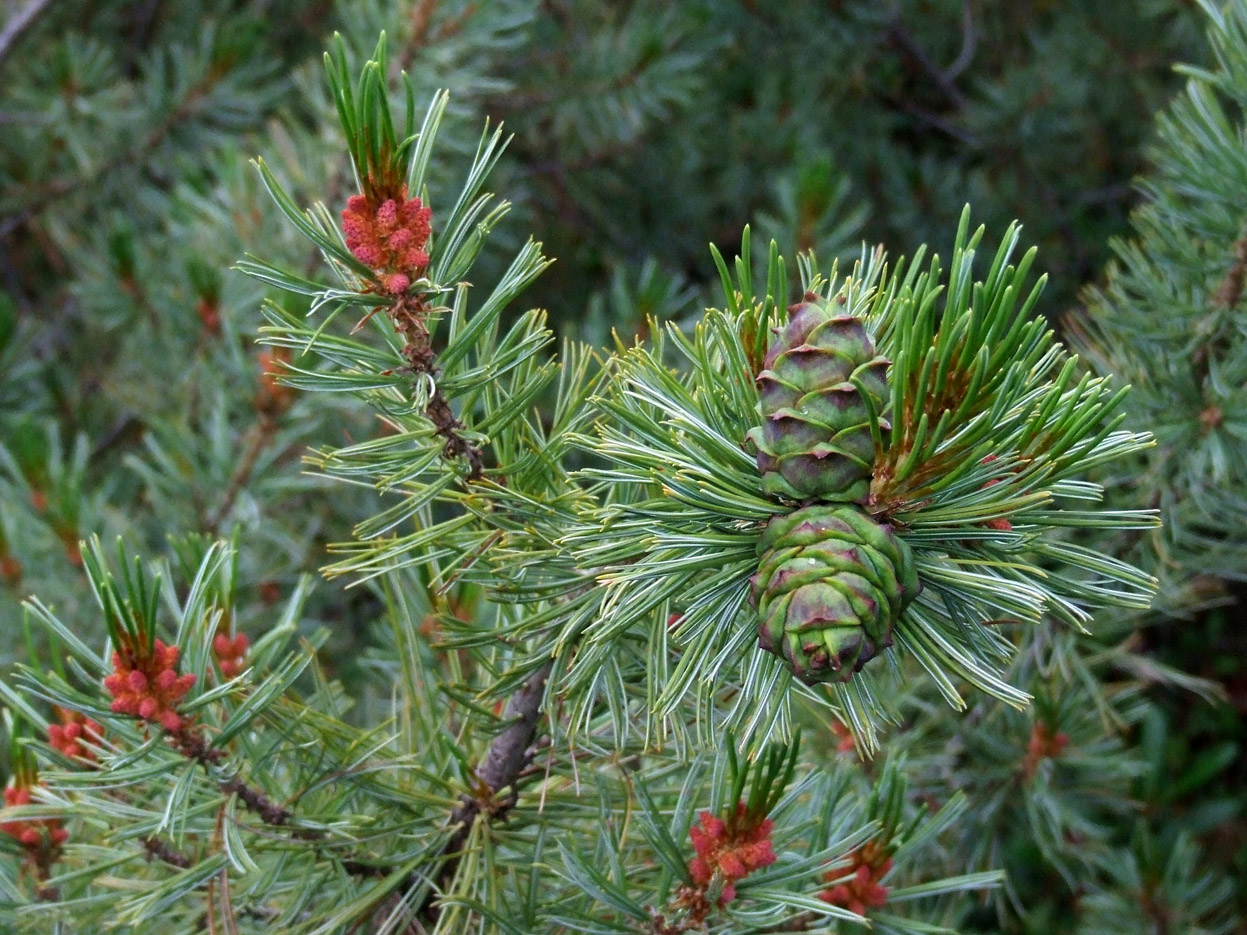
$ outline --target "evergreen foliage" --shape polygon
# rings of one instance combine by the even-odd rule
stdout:
[[[1241,207],[1247,4],[1136,2],[822,4],[531,2],[294,3],[49,5],[33,0],[0,36],[6,134],[0,134],[0,433],[0,623],[14,636],[0,681],[10,776],[0,823],[0,927],[17,932],[851,932],[1239,932],[1241,726],[1221,699],[1223,678],[1157,638],[1172,614],[1231,597],[1241,570]],[[1065,351],[1045,319],[1097,270],[1172,59],[1201,57],[1194,26],[1209,26],[1213,57],[1163,115],[1131,240],[1066,328],[1094,373]],[[860,235],[900,248],[931,241],[908,261],[856,245]],[[1030,241],[1058,284],[1042,299]],[[318,59],[327,20],[344,31]],[[1199,620],[1212,636],[1232,605]],[[704,241],[741,246],[732,263]]]
[[[1071,326],[1099,370],[1129,381],[1136,388],[1129,409],[1155,427],[1158,443],[1132,475],[1132,484],[1152,492],[1165,517],[1164,531],[1151,536],[1165,571],[1181,581],[1199,573],[1220,579],[1242,579],[1247,573],[1242,557],[1247,543],[1247,518],[1241,493],[1247,468],[1240,456],[1247,438],[1247,349],[1241,324],[1244,278],[1247,274],[1247,239],[1239,193],[1247,174],[1247,154],[1243,147],[1247,76],[1239,51],[1247,36],[1233,11],[1209,7],[1216,71],[1188,68],[1187,90],[1162,115],[1151,157],[1156,166],[1141,187],[1148,201],[1132,215],[1133,238],[1114,242],[1115,259],[1103,285],[1087,290],[1087,310]]]

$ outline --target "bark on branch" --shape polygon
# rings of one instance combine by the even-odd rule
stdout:
[[[464,457],[469,465],[468,480],[478,480],[482,475],[484,465],[482,452],[463,435],[464,426],[454,415],[449,403],[436,382],[438,370],[426,322],[430,310],[421,296],[399,299],[388,311],[394,326],[405,342],[402,353],[407,363],[407,369],[414,374],[424,374],[434,379],[434,388],[426,406],[426,415],[433,423],[438,434],[445,439],[444,453],[447,458]]]
[[[486,811],[492,818],[502,819],[513,806],[516,798],[515,785],[521,774],[531,763],[546,683],[552,668],[552,662],[548,662],[530,676],[509,701],[505,712],[513,722],[494,739],[476,771],[479,787],[475,796],[466,796],[452,814],[450,824],[457,827],[443,851],[443,860],[434,878],[437,890],[443,890],[454,878],[462,852],[477,817]],[[417,913],[420,921],[430,928],[435,924],[440,910],[434,903],[432,890]],[[511,789],[510,796],[498,801],[495,797],[504,789]]]

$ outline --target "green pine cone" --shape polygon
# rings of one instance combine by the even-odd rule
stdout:
[[[855,504],[813,505],[770,519],[759,544],[760,568],[752,580],[752,600],[759,614],[759,646],[787,661],[796,676],[807,683],[848,680],[854,672],[892,643],[892,628],[906,606],[916,597],[921,588],[910,548],[887,527],[876,522]]]
[[[796,500],[863,501],[867,494],[876,453],[869,425],[869,406],[862,389],[873,397],[874,409],[882,415],[890,396],[885,375],[890,361],[875,354],[875,347],[861,320],[826,308],[816,295],[808,294],[805,302],[791,306],[788,325],[776,331],[758,378],[764,421],[748,433],[767,494]],[[881,429],[890,428],[881,417]]]

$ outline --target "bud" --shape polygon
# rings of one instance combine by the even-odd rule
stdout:
[[[104,730],[101,725],[80,712],[57,708],[56,713],[61,723],[50,725],[48,729],[49,744],[67,757],[88,762],[94,762],[96,758],[95,753],[85,744],[97,744],[101,742]]]
[[[848,726],[839,721],[832,721],[831,726],[832,730],[837,739],[837,752],[842,753],[852,753],[856,752],[856,742],[854,736]]]
[[[8,585],[16,587],[22,581],[23,571],[21,564],[11,553],[6,551],[0,554],[0,581]]]
[[[28,852],[41,852],[42,858],[55,858],[56,853],[68,838],[68,833],[62,826],[60,819],[47,819],[23,819],[0,822],[0,832],[13,838]],[[5,807],[16,807],[32,804],[31,787],[27,785],[18,785],[16,778],[13,784],[4,789],[3,798]]]
[[[1022,762],[1021,771],[1025,779],[1030,779],[1038,769],[1040,762],[1046,759],[1054,759],[1060,756],[1069,743],[1068,734],[1062,731],[1053,732],[1052,728],[1041,722],[1035,722],[1027,746],[1027,752]]]
[[[351,196],[341,216],[347,247],[356,258],[378,274],[383,291],[398,296],[407,291],[413,279],[422,275],[430,260],[425,249],[431,232],[431,209],[422,205],[420,198],[408,198],[405,185],[398,196],[376,203],[364,195]]]
[[[218,632],[213,641],[213,651],[219,668],[223,676],[227,678],[233,678],[239,674],[245,669],[244,658],[249,648],[249,639],[245,634],[239,633],[232,637],[225,632]]]
[[[294,400],[294,389],[280,382],[278,377],[285,372],[285,364],[291,360],[291,353],[288,348],[264,348],[259,354],[257,360],[260,372],[258,386],[254,405],[257,412],[272,416],[279,415],[290,407]]]
[[[836,880],[842,881],[818,894],[820,900],[862,916],[871,908],[881,908],[887,902],[888,888],[882,885],[881,881],[892,868],[893,864],[887,848],[872,840],[850,854],[850,877],[844,881],[845,870],[828,871],[824,878],[829,882]]]

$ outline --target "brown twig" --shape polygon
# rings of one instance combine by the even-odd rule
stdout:
[[[516,802],[516,780],[532,760],[534,742],[547,680],[552,668],[552,662],[548,662],[530,676],[508,702],[506,713],[513,721],[507,728],[495,737],[476,772],[478,787],[474,795],[465,797],[451,815],[450,826],[457,827],[443,850],[443,860],[434,878],[437,889],[442,889],[452,881],[475,820],[484,813],[495,819],[503,819]],[[436,921],[441,909],[433,903],[431,890],[418,910],[418,917],[430,928]],[[495,798],[504,789],[510,789],[509,795],[500,801]]]
[[[210,517],[205,520],[205,528],[211,535],[216,533],[231,511],[238,497],[250,479],[260,456],[272,439],[275,427],[275,421],[268,413],[262,413],[250,428],[245,437],[242,456],[231,478],[230,483],[220,504]]]
[[[387,311],[396,329],[406,343],[402,351],[409,373],[426,375],[433,379],[434,388],[426,407],[426,414],[433,423],[437,432],[445,441],[444,455],[449,458],[464,457],[469,465],[468,481],[481,478],[484,464],[482,452],[463,435],[464,426],[454,415],[448,401],[434,379],[440,371],[431,345],[427,322],[431,309],[421,295],[399,297]]]
[[[436,8],[437,0],[416,0],[410,13],[410,19],[409,48],[418,49],[427,45],[431,29],[434,12]],[[406,57],[409,62],[412,57],[410,52]]]
[[[141,840],[149,861],[155,859],[181,869],[188,869],[192,864],[191,858],[179,851],[170,844],[154,836],[149,836]]]
[[[1212,301],[1217,306],[1223,308],[1231,308],[1238,303],[1243,294],[1245,282],[1247,278],[1247,234],[1235,242],[1232,255],[1233,261],[1223,280],[1214,293]]]
[[[237,773],[223,778],[212,776],[211,768],[219,765],[226,755],[222,749],[212,747],[203,733],[187,726],[170,734],[170,739],[183,755],[200,764],[215,782],[219,791],[227,796],[234,796],[266,825],[276,828],[287,828],[294,815],[292,810],[276,803],[259,789],[249,784]],[[334,857],[345,872],[360,878],[384,878],[392,872],[392,867],[353,857]],[[142,841],[150,859],[156,857],[173,866],[185,869],[193,864],[192,860],[154,836]],[[289,830],[292,838],[313,843],[319,853],[327,842],[325,832],[314,829],[294,828]],[[229,904],[228,880],[222,882],[222,896],[228,908],[230,928],[234,930],[232,905]],[[212,888],[212,878],[207,885]]]
[[[964,0],[963,5],[963,26],[962,47],[957,57],[943,72],[946,79],[952,81],[961,75],[972,62],[977,44],[977,33],[974,22],[970,0]]]
[[[52,874],[52,866],[59,852],[59,848],[54,849],[42,847],[32,861],[37,884],[36,889],[36,900],[40,902],[55,902],[60,900],[60,892],[58,888],[51,886],[47,883]]]
[[[886,29],[887,37],[920,66],[953,105],[959,110],[963,110],[968,103],[963,93],[956,86],[952,79],[959,73],[956,68],[960,63],[960,58],[948,69],[940,68],[928,55],[898,17],[890,22]],[[973,33],[967,33],[967,46],[970,38]]]
[[[266,824],[276,827],[285,826],[293,816],[291,812],[273,802],[260,790],[248,784],[236,773],[227,777],[215,778],[219,790],[226,795],[236,796],[245,807],[254,813]],[[211,746],[205,735],[191,727],[185,726],[170,734],[170,739],[182,754],[200,764],[210,774],[213,767],[219,766],[225,755],[223,750]]]
[[[218,876],[220,881],[220,895],[217,904],[221,914],[221,921],[227,935],[239,935],[238,929],[232,902],[229,880],[228,863],[220,869]],[[223,843],[226,812],[223,804],[218,810],[215,833],[217,847]],[[213,902],[210,897],[209,903]]]

